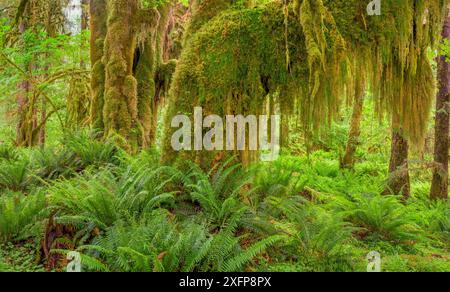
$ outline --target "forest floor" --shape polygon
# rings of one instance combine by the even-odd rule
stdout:
[[[405,204],[398,197],[381,195],[386,185],[388,155],[373,145],[361,147],[355,170],[340,170],[338,152],[319,150],[307,155],[295,148],[275,162],[262,163],[246,169],[229,161],[206,173],[191,163],[168,166],[160,165],[158,151],[146,151],[134,156],[126,154],[112,143],[97,142],[84,133],[63,138],[59,146],[28,150],[20,150],[4,145],[0,146],[0,271],[64,271],[68,262],[65,255],[74,250],[80,252],[83,271],[367,271],[367,253],[375,251],[380,254],[382,271],[450,271],[449,224],[450,209],[448,202],[429,202],[430,173],[419,166],[411,170],[412,196]]]

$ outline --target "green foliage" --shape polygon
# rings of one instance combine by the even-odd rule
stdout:
[[[108,230],[105,235],[95,240],[95,245],[81,246],[79,250],[84,251],[84,255],[96,260],[95,263],[104,262],[108,270],[115,271],[157,271],[161,272],[176,271],[239,271],[258,254],[282,238],[278,237],[270,237],[257,242],[246,249],[242,249],[239,244],[240,237],[234,237],[229,228],[216,234],[211,235],[206,232],[205,226],[189,222],[178,224],[170,220],[166,211],[161,210],[152,213],[143,221],[135,222],[130,225],[119,222]],[[83,263],[88,270],[99,270],[88,262]]]
[[[0,242],[7,242],[16,239],[27,238],[30,236],[41,236],[42,221],[45,217],[46,202],[44,193],[43,192],[25,196],[20,193],[7,193],[1,196],[0,197]]]
[[[103,134],[79,128],[90,121],[76,112],[81,104],[85,115],[91,101],[86,99],[89,89],[89,31],[74,35],[57,32],[49,37],[40,23],[19,35],[12,18],[0,20],[0,221],[0,271],[43,271],[47,261],[42,257],[43,243],[54,248],[50,256],[60,256],[57,266],[62,269],[69,249],[81,252],[83,271],[169,272],[288,271],[365,271],[367,252],[380,251],[383,271],[450,271],[448,247],[450,243],[450,201],[429,201],[430,173],[420,166],[411,173],[411,197],[406,203],[393,196],[382,196],[388,168],[391,130],[383,117],[373,114],[399,110],[412,142],[423,142],[434,84],[429,60],[437,54],[449,55],[449,42],[443,41],[439,53],[429,46],[437,43],[438,10],[445,1],[387,1],[382,17],[364,17],[361,13],[366,7],[358,0],[302,0],[286,7],[281,1],[265,0],[217,1],[198,1],[191,11],[196,14],[188,27],[181,59],[164,63],[159,75],[175,71],[169,96],[165,96],[170,83],[164,78],[162,97],[167,98],[166,121],[158,114],[156,148],[129,155],[116,146],[129,144],[121,138],[102,139]],[[266,114],[268,97],[274,97],[275,112],[290,117],[290,141],[277,161],[260,163],[246,168],[230,160],[216,152],[181,153],[175,165],[161,165],[159,160],[172,161],[171,154],[158,146],[170,147],[170,117],[176,114],[190,114],[194,105],[203,106],[206,112],[224,116],[231,111],[244,114]],[[46,147],[25,149],[9,146],[16,132],[17,86],[25,78],[33,84],[30,95],[36,96],[38,120],[44,96],[47,103]],[[350,104],[356,81],[359,76],[366,76],[370,86],[361,124],[361,131],[354,170],[340,170],[339,160],[345,148],[350,112],[340,111],[346,94]],[[142,0],[140,6],[150,10],[165,4],[167,0]],[[116,103],[111,99],[111,108],[134,108],[134,98]],[[411,159],[429,160],[431,151],[426,148],[424,153],[411,153]],[[310,137],[311,125],[329,125],[328,129]],[[182,17],[186,11],[178,6],[171,21]],[[133,78],[128,78],[122,92],[134,88]],[[104,90],[94,81],[92,90],[103,96]],[[148,59],[140,70],[153,72]],[[104,116],[121,114],[99,110],[97,114]],[[93,76],[103,66],[98,59]],[[166,140],[160,141],[161,131],[166,131]]]
[[[56,184],[49,189],[49,195],[48,195],[50,206],[59,210],[57,221],[61,223],[74,225],[81,228],[85,233],[89,233],[95,228],[105,229],[113,224],[119,217],[118,211],[116,208],[116,197],[115,192],[118,187],[111,172],[104,171],[97,174],[86,173],[71,180],[62,181]]]
[[[427,231],[427,236],[435,240],[438,239],[443,242],[444,246],[450,243],[450,201],[430,201],[429,198],[430,183],[414,183],[412,187],[413,197],[408,201],[407,208],[409,212],[417,215],[418,219],[418,223],[422,229]]]
[[[411,213],[404,205],[400,203],[398,198],[392,196],[372,195],[359,195],[348,198],[336,198],[332,204],[336,206],[336,210],[356,225],[362,227],[371,235],[378,239],[390,241],[403,242],[422,239],[422,232],[417,224],[417,214]]]
[[[335,264],[339,263],[341,269],[349,268],[351,264],[351,255],[350,245],[354,240],[352,236],[353,232],[358,231],[350,224],[345,222],[341,216],[327,212],[323,209],[301,199],[299,200],[294,199],[286,200],[282,200],[274,197],[270,199],[272,204],[280,210],[287,220],[279,223],[281,228],[291,237],[290,245],[294,247],[301,256],[299,261],[305,264],[310,261],[320,265],[325,269],[329,269]]]
[[[443,258],[430,256],[428,257],[419,256],[398,255],[383,259],[383,271],[388,272],[448,272],[450,269],[450,264],[448,260]]]
[[[90,233],[96,228],[104,230],[113,225],[119,219],[129,220],[138,219],[164,204],[170,204],[174,201],[173,192],[163,191],[172,178],[164,178],[164,167],[152,167],[145,163],[139,165],[140,160],[137,160],[124,169],[118,169],[114,167],[107,169],[86,171],[74,178],[60,181],[49,188],[49,194],[50,208],[57,210],[57,222],[76,226],[79,231],[76,237],[83,240],[89,237]]]
[[[67,149],[73,152],[79,168],[83,169],[92,165],[99,166],[116,163],[116,156],[119,155],[121,150],[111,141],[100,141],[96,139],[94,135],[86,131],[77,133],[66,136],[63,142]]]
[[[32,152],[31,157],[31,165],[33,165],[35,175],[40,178],[44,180],[49,181],[58,179],[62,177],[68,177],[73,174],[76,169],[76,161],[73,154],[66,148],[59,149],[54,147],[49,147],[37,150]]]
[[[18,153],[17,149],[16,149],[9,145],[4,144],[0,144],[0,160],[14,161],[19,160],[19,153]]]
[[[439,55],[444,56],[446,57],[446,61],[449,62],[450,62],[450,41],[448,39],[444,39],[442,43],[440,44],[440,48]]]
[[[245,169],[231,159],[206,173],[192,162],[174,167],[159,165],[157,152],[145,151],[136,156],[112,151],[115,156],[108,156],[86,154],[86,157],[106,157],[100,163],[80,162],[82,156],[65,147],[19,152],[17,158],[30,157],[33,166],[28,169],[28,177],[42,179],[39,185],[35,182],[27,187],[29,195],[4,191],[0,197],[0,236],[5,243],[34,238],[38,243],[43,233],[44,220],[50,213],[55,214],[56,223],[61,224],[74,231],[63,238],[82,253],[83,271],[241,271],[245,270],[278,271],[364,271],[365,254],[372,250],[379,250],[385,259],[385,270],[423,271],[448,269],[442,249],[448,244],[448,202],[429,202],[427,196],[430,184],[416,183],[413,187],[413,198],[405,205],[392,196],[370,195],[366,193],[378,194],[385,177],[376,171],[380,166],[379,162],[362,163],[353,171],[339,171],[337,157],[323,151],[314,152],[309,158],[285,156],[272,163],[263,163],[250,169]],[[13,264],[10,258],[0,260],[2,270],[22,270],[34,265],[27,262],[23,268]],[[2,163],[14,164],[25,160],[3,159]],[[83,145],[88,144],[87,139],[74,138]],[[54,253],[67,254],[67,250],[54,249]],[[97,153],[95,145],[87,151]]]
[[[18,161],[0,160],[0,189],[8,189],[14,191],[24,191],[28,188],[30,183],[29,166],[29,162],[25,160]]]
[[[66,106],[66,99],[74,98],[71,86],[66,86],[76,77],[88,83],[89,73],[82,68],[80,64],[89,65],[89,32],[84,32],[77,34],[68,34],[56,28],[54,35],[49,35],[41,23],[35,25],[22,34],[19,33],[18,28],[11,19],[0,18],[0,64],[2,68],[0,75],[1,80],[0,89],[1,93],[0,98],[1,107],[0,124],[1,142],[11,141],[15,140],[17,118],[10,113],[16,113],[15,100],[18,92],[16,86],[26,78],[33,83],[30,94],[34,94],[36,102],[33,108],[39,112],[41,105],[40,100],[45,98],[47,102],[47,111],[48,117],[46,125],[47,139],[47,144],[54,145],[65,130],[63,127],[67,126],[64,122],[63,116]],[[43,4],[42,11],[46,11],[50,8],[45,6],[49,1],[34,1],[39,5]],[[32,75],[28,72],[32,63]],[[43,12],[38,18],[48,14]],[[52,4],[63,4],[59,1]],[[51,7],[56,11],[57,7]],[[56,17],[51,19],[55,21]]]
[[[0,244],[0,272],[44,272],[43,266],[37,263],[38,260],[36,251],[36,247],[32,244],[27,243],[23,245],[15,246],[10,243],[5,244]]]
[[[222,228],[228,226],[236,226],[242,214],[246,211],[246,207],[239,201],[239,196],[245,185],[250,182],[246,180],[245,173],[240,164],[230,165],[233,160],[232,158],[226,162],[216,167],[206,174],[198,166],[193,166],[192,172],[190,176],[194,183],[188,185],[190,195],[193,201],[199,203],[209,222],[215,227]]]

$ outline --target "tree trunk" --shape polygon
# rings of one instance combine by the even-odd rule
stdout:
[[[448,56],[440,56],[438,59],[438,77],[439,91],[437,95],[436,102],[435,131],[435,141],[434,160],[436,165],[433,170],[433,176],[430,195],[432,200],[441,199],[448,199],[448,167],[449,145],[449,116],[450,74],[450,64],[447,60]],[[450,40],[450,8],[447,9],[447,14],[442,32],[442,38],[445,39]]]
[[[90,0],[90,4],[89,8],[90,12],[90,29],[91,33],[90,40],[90,54],[92,70],[91,81],[91,123],[93,128],[98,131],[103,131],[104,127],[103,118],[104,96],[105,86],[105,67],[102,61],[105,40],[107,29],[107,7],[106,0]]]
[[[47,111],[47,101],[44,95],[41,98],[41,110],[40,119],[41,123],[39,131],[38,144],[40,146],[44,146],[46,141],[46,131]]]
[[[155,64],[156,66],[155,54],[155,50],[152,42],[152,38],[148,38],[142,48],[138,47],[136,50],[136,59],[138,59],[135,70],[135,74],[138,84],[138,117],[141,129],[140,146],[143,148],[147,147],[152,144],[152,136],[154,109],[155,84],[154,77],[156,73]]]
[[[81,23],[80,21],[81,33],[82,33],[88,29],[89,29],[89,4],[90,0],[81,0]],[[84,61],[81,53],[80,67],[83,69],[87,68],[86,67],[85,60]],[[81,51],[82,51],[86,48],[84,44],[85,44],[85,39],[83,38],[81,46]]]
[[[384,194],[388,194],[392,193],[396,195],[402,195],[405,200],[410,197],[410,180],[408,168],[408,141],[404,138],[401,130],[396,127],[397,123],[393,122],[393,127],[391,153],[389,172],[388,187]]]
[[[82,31],[88,29],[89,23],[89,12],[88,14],[89,8],[89,2],[92,0],[81,0],[81,29]]]
[[[108,2],[108,12],[107,33],[105,41],[104,55],[105,69],[105,90],[103,116],[104,127],[105,131],[104,133],[105,137],[117,137],[120,144],[129,151],[137,150],[139,133],[138,125],[137,88],[137,81],[133,74],[134,56],[136,45],[136,31],[134,23],[138,12],[138,0],[133,0],[129,1],[123,0],[112,0]]]
[[[81,76],[73,76],[71,80],[70,89],[67,99],[67,108],[66,106],[67,116],[66,123],[71,129],[75,130],[85,126],[88,121],[90,113],[90,89],[88,84],[87,86],[85,77]],[[73,13],[76,15],[81,15],[80,19],[73,19],[73,17],[67,20],[77,26],[73,31],[75,33],[80,33],[80,69],[85,70],[87,67],[87,63],[84,59],[83,53],[86,48],[85,32],[88,28],[89,17],[88,16],[88,0],[81,0],[71,7],[69,15]]]
[[[159,67],[164,65],[163,54],[164,37],[168,26],[169,16],[171,10],[169,3],[159,10],[160,18],[158,24],[153,30],[151,36],[147,37],[142,47],[139,45],[135,52],[134,74],[138,83],[138,118],[141,130],[139,140],[139,147],[144,148],[154,145],[156,141],[159,101],[160,103],[160,91],[158,87],[159,75],[158,73]]]
[[[18,120],[16,132],[16,139],[15,143],[19,146],[27,146],[27,136],[26,129],[27,109],[30,91],[31,86],[29,80],[24,80],[19,83],[18,88],[19,91],[17,95],[18,116]]]
[[[353,111],[350,124],[350,128],[348,141],[345,155],[341,162],[341,168],[353,168],[355,163],[354,158],[355,153],[359,142],[361,131],[360,124],[361,124],[364,102],[364,98],[365,92],[364,87],[364,83],[357,81],[355,89],[355,93],[353,107]]]
[[[47,102],[46,98],[43,94],[41,97],[41,103],[40,124],[38,142],[38,146],[39,144],[42,148],[45,144],[46,140],[46,135],[47,113]],[[51,8],[47,12],[47,16],[46,20],[45,27],[47,33],[47,37],[54,38],[56,34],[54,25],[52,17],[54,12]],[[49,57],[47,53],[46,52],[45,56],[46,60]],[[48,71],[48,65],[45,66],[45,71]],[[46,79],[48,75],[49,74],[45,74]]]
[[[32,85],[30,81],[25,79],[18,83],[18,87],[19,91],[17,96],[18,114],[18,120],[16,132],[16,145],[24,147],[30,147],[35,146],[38,142],[38,136],[36,132],[37,122],[37,117],[36,102],[32,90]],[[21,34],[24,34],[27,30],[29,26],[27,17],[24,17],[19,26],[19,30]],[[33,69],[33,64],[31,62],[25,65],[25,71],[31,74]],[[29,14],[29,8],[27,7],[23,15]]]
[[[280,135],[280,143],[281,151],[284,151],[289,145],[290,138],[289,137],[289,132],[290,114],[288,114],[285,110],[284,114],[283,111],[280,115],[281,122]]]

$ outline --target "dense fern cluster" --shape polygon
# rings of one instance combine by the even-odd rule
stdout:
[[[99,143],[84,133],[65,137],[61,147],[18,151],[3,146],[0,150],[0,244],[13,244],[12,249],[3,248],[5,255],[0,254],[0,270],[29,270],[35,267],[63,270],[65,265],[65,255],[72,250],[80,251],[84,271],[361,271],[365,270],[365,255],[374,249],[382,253],[385,270],[425,271],[430,270],[450,270],[448,258],[450,208],[447,202],[430,202],[426,197],[430,185],[419,182],[413,185],[414,196],[405,204],[396,197],[381,195],[386,181],[384,173],[379,170],[382,163],[375,152],[370,162],[359,164],[354,171],[339,171],[339,157],[324,151],[317,151],[308,156],[283,156],[277,161],[244,168],[231,159],[206,172],[193,163],[187,162],[174,166],[161,165],[156,151],[148,151],[132,156],[121,151],[112,143]],[[14,264],[14,245],[34,256],[26,261],[33,264],[25,267]]]

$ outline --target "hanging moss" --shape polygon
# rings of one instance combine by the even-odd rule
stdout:
[[[365,12],[366,4],[356,0],[344,1],[335,1],[327,0],[325,5],[330,9],[344,38],[350,49],[350,56],[354,55],[356,51],[367,51],[361,56],[366,56],[365,59],[359,59],[369,64],[365,73],[369,76],[370,89],[373,93],[377,104],[377,112],[381,118],[386,113],[391,116],[398,115],[400,126],[403,130],[404,134],[416,147],[422,145],[430,112],[431,104],[434,94],[434,84],[432,72],[426,51],[435,45],[440,29],[443,9],[448,1],[440,0],[427,1],[423,0],[396,0],[382,1],[382,15],[377,17],[367,16]]]
[[[185,34],[185,42],[206,23],[221,12],[231,7],[234,1],[226,0],[194,0],[192,4],[192,10],[193,16],[186,29]]]
[[[404,132],[414,146],[421,144],[430,111],[431,101],[434,94],[433,77],[426,50],[435,44],[445,0],[432,1],[390,0],[383,1],[383,16],[369,17],[366,12],[367,2],[356,0],[298,0],[288,10],[287,17],[282,3],[273,3],[249,9],[229,9],[211,19],[190,37],[178,64],[170,92],[171,99],[166,124],[164,147],[165,157],[169,160],[176,156],[171,149],[170,142],[171,136],[170,121],[173,116],[180,113],[192,116],[194,106],[203,106],[205,111],[223,116],[230,112],[258,114],[263,107],[265,94],[279,92],[279,103],[285,108],[298,107],[305,128],[315,132],[332,120],[338,111],[343,100],[349,100],[354,90],[353,74],[366,74],[370,89],[374,94],[379,116],[398,114]],[[214,153],[185,153],[181,155],[198,156],[210,161]],[[350,61],[359,63],[358,67],[367,69],[353,73]]]
[[[147,147],[152,143],[152,139],[153,117],[152,119],[153,114],[155,90],[155,83],[154,79],[155,71],[155,51],[150,39],[146,40],[142,49],[138,47],[139,59],[137,66],[136,64],[135,76],[138,82],[138,117],[141,129],[141,136],[140,143],[141,147]]]
[[[304,98],[301,114],[304,126],[308,128],[307,131],[320,129],[324,119],[330,124],[337,112],[347,84],[348,74],[347,66],[348,60],[346,44],[336,25],[334,18],[330,11],[324,4],[322,0],[295,1],[294,10],[302,27],[305,38],[309,69],[309,86],[308,93]]]
[[[158,110],[161,97],[165,93],[174,70],[169,68],[173,62],[169,61],[167,64],[163,58],[164,41],[167,31],[171,8],[169,3],[158,8],[158,22],[151,28],[149,33],[145,34],[139,42],[135,52],[134,67],[134,75],[138,82],[138,116],[140,132],[139,142],[141,147],[144,148],[153,145],[156,141],[156,137],[158,117]]]
[[[69,92],[67,96],[67,122],[66,124],[70,127],[74,129],[84,126],[87,124],[89,116],[90,105],[89,90],[89,77],[84,74],[73,76],[69,82]]]
[[[174,131],[170,127],[172,117],[178,114],[185,114],[192,117],[193,107],[198,106],[203,106],[205,115],[213,113],[223,117],[228,114],[257,114],[263,111],[266,96],[269,92],[291,92],[291,97],[287,94],[280,95],[281,102],[291,102],[298,93],[299,84],[304,84],[303,89],[308,83],[308,69],[299,65],[307,63],[305,46],[294,46],[294,44],[304,44],[304,40],[300,26],[294,15],[290,15],[289,35],[290,41],[290,65],[286,67],[286,57],[284,27],[284,15],[279,13],[281,8],[276,2],[268,5],[251,9],[232,10],[215,18],[194,35],[183,52],[175,72],[170,92],[170,97],[164,143],[165,159],[169,160],[176,155],[171,150],[171,135]],[[197,160],[210,161],[219,153],[211,152],[198,154],[197,159],[195,153],[184,153]]]

